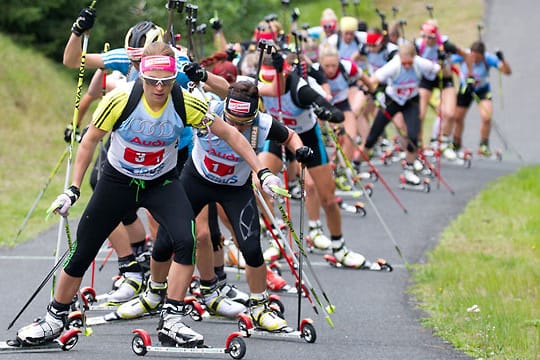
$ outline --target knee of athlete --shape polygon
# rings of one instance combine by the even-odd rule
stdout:
[[[170,260],[171,257],[173,253],[173,250],[172,245],[163,240],[158,237],[154,243],[152,249],[152,259],[158,262],[164,262]]]
[[[196,236],[197,242],[197,246],[200,247],[209,247],[211,243],[211,239],[209,230],[206,226],[205,228],[197,228]]]
[[[247,241],[243,241],[239,244],[241,252],[245,260],[246,264],[252,267],[257,267],[261,266],[264,262],[264,260],[261,248],[259,239],[251,239],[251,241],[248,239]]]
[[[91,263],[91,259],[89,262],[83,261],[83,259],[81,259],[76,255],[75,255],[70,258],[68,263],[67,264],[64,268],[65,273],[70,276],[73,277],[78,278],[82,278],[87,270]]]

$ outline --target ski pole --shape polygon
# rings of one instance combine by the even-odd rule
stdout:
[[[68,154],[68,148],[66,148],[57,162],[40,192],[36,198],[33,204],[27,213],[27,214],[19,228],[15,236],[11,242],[15,243],[22,232],[26,226],[26,225],[38,204],[44,195],[46,191],[52,180],[58,171],[61,165]]]
[[[286,261],[293,275],[300,286],[300,290],[304,293],[305,296],[312,305],[314,312],[318,315],[319,313],[316,307],[310,294],[312,286],[309,280],[306,277],[306,282],[310,288],[310,290],[308,290],[303,282],[300,282],[300,277],[296,269],[299,265],[297,263],[293,263],[290,256],[288,256],[287,251],[289,251],[294,259],[294,254],[291,248],[289,246],[286,250],[281,243],[279,238],[283,235],[276,235],[281,233],[273,228],[278,224],[274,223],[275,218],[270,215],[269,216],[272,220],[272,222],[269,221],[266,216],[262,215],[262,219],[266,227],[270,233],[276,244],[279,250],[281,255]],[[313,295],[316,297],[316,294]]]
[[[377,178],[381,182],[385,188],[404,212],[404,213],[408,213],[407,209],[387,183],[378,170],[369,159],[366,153],[358,145],[358,149],[361,155]],[[325,126],[332,139],[336,146],[337,152],[341,155],[345,162],[348,162],[348,158],[344,153],[343,149],[340,144],[334,131],[329,125],[327,121],[325,121]],[[354,171],[354,166],[353,168],[349,161],[350,168]],[[350,136],[349,134],[345,134],[346,136]]]
[[[83,85],[87,50],[89,37],[88,32],[85,32],[83,36],[83,41],[80,66],[79,70],[77,88],[75,99],[75,103],[72,122],[72,128],[75,129],[78,121],[79,107]],[[64,189],[68,187],[71,174],[71,170],[73,154],[73,149],[75,141],[75,130],[71,134],[70,143],[68,147],[69,151],[68,152],[69,154],[67,163],[65,180],[64,185]],[[59,257],[64,222],[66,222],[66,234],[69,229],[67,221],[64,217],[60,217],[55,254],[55,262]],[[54,274],[53,281],[53,287],[51,293],[51,300],[53,299],[55,290],[54,288],[56,280],[56,276]],[[95,7],[96,0],[91,3],[90,8]]]
[[[348,5],[348,0],[341,0],[341,7],[342,17],[347,16],[347,13],[346,8]]]
[[[398,254],[403,260],[406,266],[408,263],[396,241],[394,236],[385,222],[382,217],[370,196],[366,197],[372,207],[379,221],[383,227],[388,236],[391,240]],[[370,161],[364,151],[359,147],[359,150],[362,156],[373,170],[378,179],[385,185],[398,204],[403,209],[405,213],[408,213],[407,210],[395,195],[390,189],[384,180]],[[334,140],[336,135],[330,127],[329,131]],[[364,192],[367,192],[363,184],[364,183],[359,182],[361,187]]]
[[[193,37],[193,33],[194,27],[196,23],[198,14],[198,5],[188,4],[187,3],[186,8],[187,17],[186,15],[187,34],[188,40],[188,52],[190,56],[193,55],[193,57],[197,63],[199,58],[197,52],[197,51]]]
[[[455,195],[455,192],[443,178],[440,173],[427,159],[423,153],[423,149],[419,149],[418,155],[426,164],[430,170],[434,171],[436,176],[439,180],[447,189],[451,194],[451,195]],[[405,134],[403,132],[392,120],[392,118],[388,111],[379,104],[379,106],[382,111],[384,115],[394,126],[399,136],[414,148],[416,148],[416,146],[409,137]]]
[[[301,165],[300,187],[301,191],[300,200],[300,204],[299,237],[300,241],[304,246],[304,235],[303,231],[304,227],[304,217],[305,195],[305,164]],[[298,301],[297,328],[300,329],[301,317],[301,297],[300,288],[302,283],[303,265],[304,260],[303,259],[302,252],[299,252],[298,256],[299,268],[299,273],[300,277],[298,287]]]
[[[11,328],[18,319],[34,299],[41,290],[61,266],[69,253],[71,249],[67,248],[61,257],[57,258],[55,264],[46,276],[38,286],[38,287],[23,306],[8,326],[7,330],[11,329]],[[66,220],[65,227],[66,235],[68,235],[68,238],[71,238],[70,234],[69,225]]]
[[[283,220],[286,224],[299,250],[301,255],[303,256],[305,260],[309,270],[312,274],[314,279],[322,294],[329,307],[331,308],[335,307],[332,304],[323,288],[323,287],[314,270],[308,257],[304,247],[296,231],[293,226],[290,218],[286,212],[283,206],[278,202],[277,206],[280,211]]]
[[[394,5],[393,7],[392,5],[391,11],[392,9],[392,13],[393,19],[396,19],[396,17],[399,12],[399,7]]]
[[[334,328],[333,322],[330,316],[335,310],[335,306],[329,303],[326,307],[323,305],[315,289],[305,274],[304,275],[304,279],[309,287],[309,291],[312,295],[317,304],[326,314],[326,320],[330,327]],[[270,210],[269,206],[257,187],[253,185],[256,196],[259,198],[259,201],[275,229],[279,229],[277,221]],[[263,221],[265,221],[265,225],[272,235],[278,246],[282,255],[286,259],[291,269],[297,280],[299,279],[297,272],[292,270],[294,266],[283,249],[283,245],[279,243],[277,235],[272,231],[272,227],[263,216]],[[294,256],[294,252],[288,243],[283,237],[283,243],[288,251],[293,255],[293,259],[297,262],[297,260]],[[307,293],[307,289],[305,289],[305,285],[302,284],[304,293]],[[281,238],[283,235],[279,232]],[[314,311],[318,314],[318,311]]]

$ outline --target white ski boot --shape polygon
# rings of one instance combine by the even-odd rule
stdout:
[[[244,305],[247,305],[249,298],[248,294],[240,290],[234,285],[227,283],[225,279],[218,281],[218,291],[221,296],[225,296],[229,299]]]
[[[287,323],[285,319],[284,319],[273,310],[269,308],[269,301],[267,292],[265,291],[261,297],[257,297],[251,296],[250,299],[249,313],[253,322],[255,326],[261,329],[272,332],[277,332],[283,329],[287,328]]]
[[[217,279],[212,285],[206,286],[202,284],[200,285],[201,293],[205,305],[210,314],[217,315],[233,319],[240,313],[245,311],[246,307],[242,304],[238,302],[232,300],[227,297],[220,294]]]
[[[183,323],[183,319],[187,314],[183,304],[175,305],[169,303],[165,303],[162,308],[160,321],[158,327],[158,340],[165,346],[175,346],[192,348],[202,346],[204,342],[204,337]]]
[[[147,290],[137,298],[123,304],[116,311],[119,317],[123,319],[131,319],[140,317],[147,313],[150,313],[156,310],[163,301],[165,297],[167,289],[167,283],[156,283],[150,280],[149,282]]]
[[[337,262],[341,263],[343,266],[351,268],[361,268],[365,264],[366,260],[364,256],[360,254],[350,250],[345,246],[345,242],[341,241],[340,245],[337,246],[333,244],[332,251],[335,258]]]
[[[60,336],[66,325],[69,308],[64,311],[57,310],[50,303],[47,308],[47,313],[44,319],[37,319],[32,323],[18,330],[17,335],[17,340],[24,344],[31,345],[41,345],[50,342]]]
[[[318,224],[319,225],[312,227],[311,225],[309,228],[309,236],[311,244],[316,248],[320,250],[326,250],[330,247],[331,243],[330,239],[326,236],[325,236],[323,232],[322,225]]]

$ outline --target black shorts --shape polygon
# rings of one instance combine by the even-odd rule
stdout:
[[[303,133],[298,134],[305,146],[309,146],[314,152],[314,156],[312,160],[306,164],[306,168],[310,168],[322,165],[328,163],[328,158],[322,137],[319,125],[315,124],[313,128]],[[263,150],[265,152],[269,152],[281,158],[281,144],[275,141],[266,140]],[[289,162],[294,158],[293,154],[287,150],[290,157],[286,157]]]
[[[419,88],[421,88],[426,89],[431,91],[435,88],[439,88],[441,84],[439,79],[438,77],[433,80],[429,80],[423,77],[422,77],[419,84]],[[454,87],[454,82],[452,77],[443,77],[442,80],[442,88]]]
[[[461,93],[461,91],[458,91],[457,98],[457,106],[462,107],[468,108],[471,104],[474,99],[472,93]],[[482,89],[474,92],[477,96],[479,100],[491,100],[492,96],[491,92],[489,88],[485,89]]]

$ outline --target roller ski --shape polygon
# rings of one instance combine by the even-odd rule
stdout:
[[[368,260],[361,254],[350,250],[346,247],[344,241],[337,247],[332,247],[332,254],[327,254],[322,257],[330,266],[338,268],[345,268],[362,270],[381,271],[387,271],[389,272],[393,270],[392,266],[382,259],[372,262]]]
[[[365,208],[365,204],[362,202],[358,201],[353,204],[352,205],[344,201],[344,200],[339,196],[335,198],[338,205],[340,209],[348,213],[353,214],[359,215],[360,217],[364,217],[367,213]]]
[[[262,299],[250,299],[251,303],[247,313],[239,314],[238,326],[241,333],[246,337],[277,338],[303,339],[310,344],[316,342],[316,332],[311,319],[303,319],[300,325],[300,329],[296,330],[288,326],[283,316],[283,312],[276,309],[270,304],[268,296],[264,293]]]
[[[245,355],[247,347],[241,333],[237,332],[231,333],[226,339],[224,348],[215,348],[204,345],[199,345],[192,347],[183,347],[172,345],[152,345],[152,341],[150,336],[144,329],[136,329],[132,331],[135,334],[132,339],[131,348],[134,353],[139,356],[143,356],[150,352],[175,353],[198,354],[227,354],[234,359],[242,359]]]
[[[133,331],[135,335],[132,341],[132,349],[136,354],[141,356],[150,351],[161,352],[194,353],[206,354],[227,353],[236,359],[241,359],[245,354],[246,348],[240,333],[233,333],[227,339],[225,348],[212,348],[204,344],[204,337],[188,326],[183,321],[185,317],[189,315],[190,308],[184,303],[172,303],[172,301],[164,304],[160,316],[160,321],[157,329],[158,336],[161,346],[153,346],[149,335],[143,329],[137,329]]]
[[[137,298],[123,304],[116,308],[117,309],[104,315],[85,318],[87,326],[89,326],[106,324],[114,321],[135,319],[143,317],[156,315],[159,311],[167,290],[167,284],[157,283],[150,281],[147,290]],[[80,326],[85,315],[80,311],[69,313],[68,322],[68,327],[71,328]]]
[[[70,351],[78,342],[78,334],[82,332],[76,329],[72,329],[67,331],[58,338],[36,345],[26,343],[18,339],[4,341],[0,341],[0,353],[14,352],[19,351],[27,353],[34,352],[42,352],[62,350],[63,351]]]
[[[399,177],[399,185],[401,189],[413,190],[418,191],[429,193],[430,191],[430,182],[428,178],[420,178],[415,172],[413,164],[408,164],[406,163],[403,167],[403,173]]]
[[[491,150],[487,144],[481,144],[476,154],[479,159],[484,159],[491,160],[502,161],[502,151],[499,149]]]
[[[9,340],[4,342],[0,342],[0,351],[43,351],[49,349],[53,350],[58,349],[66,351],[72,349],[78,341],[78,334],[82,332],[78,329],[71,329],[64,333],[62,333],[66,327],[67,321],[68,310],[60,310],[54,307],[52,303],[47,307],[47,312],[44,318],[39,318],[30,324],[19,329],[15,340]]]

